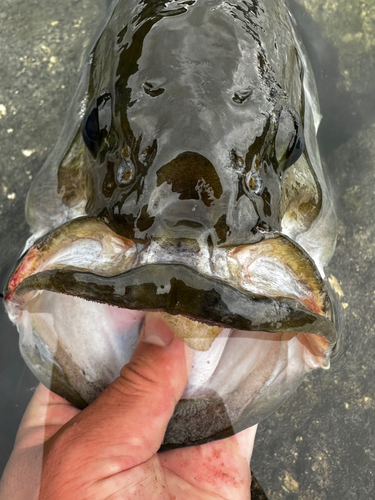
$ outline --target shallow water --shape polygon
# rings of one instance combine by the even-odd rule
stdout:
[[[375,428],[373,416],[375,405],[374,365],[372,358],[375,349],[373,297],[375,292],[373,263],[375,230],[372,216],[375,164],[375,99],[373,93],[375,47],[375,1],[369,0],[354,5],[348,0],[300,0],[291,4],[315,70],[323,118],[318,138],[336,202],[339,222],[339,234],[337,250],[327,272],[338,293],[342,338],[340,355],[333,360],[330,372],[314,372],[277,412],[260,425],[252,465],[254,472],[270,499],[367,499],[374,493],[375,443],[372,438]],[[2,235],[0,262],[3,275],[14,261],[28,233],[23,217],[24,199],[32,177],[39,169],[51,150],[64,120],[64,113],[75,88],[83,49],[105,9],[105,1],[93,0],[40,1],[29,0],[27,18],[21,0],[0,0],[0,32],[4,63],[0,70],[0,128],[2,151],[0,162],[0,231]],[[17,333],[0,310],[0,469],[4,466],[11,450],[16,429],[36,382],[18,355]]]

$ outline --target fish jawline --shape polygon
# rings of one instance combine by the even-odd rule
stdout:
[[[52,270],[40,272],[25,278],[16,289],[16,295],[20,298],[30,292],[37,290],[45,290],[79,297],[88,300],[128,309],[151,311],[164,311],[172,315],[181,315],[208,324],[248,331],[255,331],[315,334],[326,338],[331,347],[335,346],[336,338],[334,323],[328,318],[308,310],[295,300],[283,298],[275,299],[242,292],[227,284],[205,276],[190,268],[181,264],[151,264],[134,269],[113,277],[106,277],[87,272],[68,270]]]

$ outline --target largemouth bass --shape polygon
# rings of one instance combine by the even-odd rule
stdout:
[[[11,275],[4,294],[8,314],[19,330],[21,352],[28,366],[43,383],[81,409],[92,401],[113,381],[134,350],[147,311],[159,311],[167,323],[196,353],[187,387],[167,428],[164,448],[201,443],[226,436],[257,423],[276,409],[296,388],[310,370],[320,367],[328,368],[336,337],[332,305],[324,278],[324,268],[333,253],[336,234],[334,213],[321,165],[316,136],[320,116],[313,76],[291,17],[282,0],[223,1],[219,0],[152,1],[119,0],[110,10],[103,29],[91,49],[60,140],[30,189],[25,213],[32,232],[22,256]]]

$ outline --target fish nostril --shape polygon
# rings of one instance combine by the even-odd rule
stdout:
[[[156,87],[149,82],[145,82],[143,85],[144,92],[148,95],[152,97],[156,97],[164,93],[165,91],[165,89],[161,87],[156,86]]]
[[[121,154],[122,161],[118,167],[116,175],[116,179],[117,183],[120,187],[124,187],[128,185],[133,181],[135,177],[136,171],[134,164],[131,158],[131,151],[129,147],[125,146],[122,151]]]
[[[153,144],[146,147],[139,156],[139,160],[144,166],[149,167],[150,167],[154,159],[157,152],[157,143],[156,139],[151,143]]]
[[[253,91],[251,88],[247,88],[245,89],[236,91],[233,96],[232,99],[233,102],[240,105],[244,103],[248,98],[252,96]]]
[[[128,185],[134,180],[135,174],[135,168],[132,162],[128,160],[124,160],[120,165],[117,172],[117,182],[119,186],[124,187]]]
[[[245,189],[246,191],[251,192],[257,195],[261,194],[263,190],[263,181],[261,177],[258,172],[255,172],[251,171],[249,172],[248,172],[244,179]]]
[[[143,164],[145,161],[149,156],[151,152],[151,148],[149,145],[148,147],[144,149],[140,156],[140,160]]]

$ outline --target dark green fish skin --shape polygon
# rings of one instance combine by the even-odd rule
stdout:
[[[57,188],[64,206],[72,209],[84,200],[86,215],[103,217],[116,232],[140,242],[154,238],[205,235],[206,239],[216,245],[251,243],[259,240],[259,231],[280,231],[283,172],[304,152],[303,128],[302,67],[296,51],[285,6],[280,1],[227,3],[215,1],[179,2],[161,2],[149,0],[142,2],[119,1],[92,52],[86,99],[87,109],[81,125],[57,172],[58,184]],[[318,196],[309,209],[318,214],[322,199]],[[29,197],[29,219],[33,219],[33,193]]]

